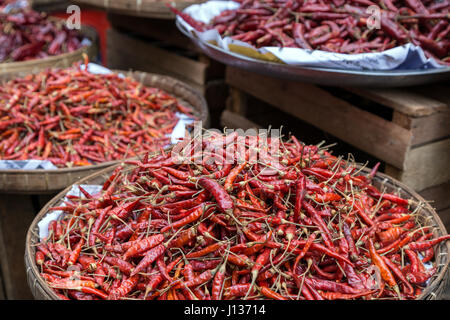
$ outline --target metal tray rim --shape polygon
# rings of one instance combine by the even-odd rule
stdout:
[[[360,81],[364,80],[362,84],[366,83],[383,87],[390,86],[413,85],[435,81],[443,78],[450,79],[450,67],[439,69],[411,70],[392,70],[388,71],[368,70],[349,70],[332,68],[295,66],[268,61],[260,60],[236,53],[225,50],[210,43],[205,42],[196,37],[182,26],[177,19],[176,24],[177,28],[203,51],[212,58],[227,64],[277,77],[294,79],[299,77],[304,78],[308,78],[307,72],[318,73],[322,75],[334,76],[337,78],[324,80],[326,82],[336,82],[337,85],[350,84],[340,82],[345,78],[346,82],[352,82],[352,85],[361,85]],[[397,81],[394,83],[386,83],[386,78]],[[311,76],[312,81],[315,76]],[[354,79],[349,79],[352,75]]]

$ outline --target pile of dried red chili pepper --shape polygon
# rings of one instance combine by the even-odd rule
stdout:
[[[4,13],[0,11],[0,63],[22,61],[45,58],[46,57],[72,52],[82,47],[82,36],[78,30],[71,30],[66,27],[65,21],[49,18],[46,14],[38,12],[28,8],[23,9],[16,9],[12,12],[8,13]]]
[[[183,13],[176,12],[190,24],[199,31],[215,28],[221,35],[249,43],[257,48],[265,46],[288,47],[319,50],[348,54],[378,52],[409,43],[419,46],[423,49],[427,56],[435,58],[439,63],[450,64],[449,18],[450,3],[446,1],[396,0],[360,0],[356,1],[336,0],[331,1],[275,0],[237,0],[242,3],[239,8],[232,10],[225,10],[215,17],[206,25]],[[370,27],[375,20],[374,11],[368,11],[369,6],[376,6],[380,9],[379,27]]]
[[[285,142],[278,139],[244,138],[233,133],[224,137],[216,134],[198,143],[183,141],[170,151],[128,162],[128,166],[115,168],[98,194],[91,194],[79,186],[81,196],[67,196],[64,203],[49,209],[64,211],[63,218],[49,222],[49,234],[37,244],[35,258],[42,277],[61,299],[226,299],[320,300],[325,299],[415,299],[436,271],[436,265],[428,269],[425,263],[433,263],[435,246],[450,236],[434,237],[433,227],[419,224],[419,204],[375,187],[372,183],[377,167],[368,174],[362,174],[359,168],[319,147],[301,143],[294,136]],[[270,153],[263,155],[266,145],[262,140],[275,144]]]
[[[193,108],[180,104],[177,98],[158,88],[145,86],[130,77],[123,77],[117,74],[94,74],[81,67],[80,62],[71,67],[63,69],[52,69],[7,82],[0,87],[0,160],[27,160],[34,159],[51,161],[56,167],[69,167],[95,164],[103,162],[120,160],[143,153],[156,151],[170,143],[170,135],[179,120],[177,113],[183,113],[195,119]]]

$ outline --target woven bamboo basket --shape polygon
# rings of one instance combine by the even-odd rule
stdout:
[[[56,170],[44,170],[40,169],[34,170],[0,170],[0,192],[6,193],[35,194],[45,194],[57,192],[71,185],[78,180],[116,163],[119,161],[113,161],[87,166],[83,166],[71,168],[64,168]],[[123,73],[135,79],[141,83],[147,86],[159,88],[174,96],[185,105],[192,107],[194,111],[194,115],[201,121],[204,128],[209,128],[209,113],[206,101],[202,95],[186,84],[173,78],[166,76],[136,71],[134,72],[115,71]]]
[[[68,187],[57,195],[43,207],[31,224],[26,237],[25,262],[28,284],[35,299],[40,300],[59,300],[59,298],[45,282],[45,280],[40,276],[39,271],[35,262],[35,247],[39,239],[38,223],[46,216],[49,208],[60,204],[65,195],[72,187]],[[385,186],[388,192],[395,191],[399,191],[401,196],[413,199],[424,205],[418,212],[420,220],[422,224],[434,227],[434,235],[437,237],[442,236],[447,234],[446,229],[436,212],[421,196],[400,182],[384,174],[378,173],[373,179],[375,186]],[[420,300],[439,300],[450,282],[449,262],[450,258],[450,244],[448,241],[438,245],[435,252],[435,263],[437,267],[436,273],[430,280],[428,285],[417,299]],[[102,184],[117,166],[113,166],[96,173],[81,180],[76,183],[77,185],[84,184]],[[367,169],[361,169],[366,174],[371,172]]]
[[[205,0],[132,0],[74,0],[73,3],[101,8],[113,13],[135,16],[159,19],[175,19],[175,15],[169,10],[166,4],[170,4],[179,10],[182,10],[191,5],[205,2]]]
[[[20,62],[16,62],[0,63],[0,81],[8,80],[14,77],[40,71],[49,68],[58,67],[62,68],[70,66],[76,61],[81,60],[84,53],[88,55],[92,62],[98,53],[98,35],[94,28],[83,25],[80,32],[83,36],[88,38],[91,42],[91,44],[78,49],[72,52],[40,59],[37,59]],[[53,17],[50,19],[59,19]]]

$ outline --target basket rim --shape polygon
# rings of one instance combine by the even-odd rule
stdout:
[[[174,87],[180,87],[189,92],[189,95],[194,96],[198,99],[199,105],[194,108],[194,114],[199,117],[206,127],[209,127],[209,109],[205,97],[202,95],[195,89],[188,84],[180,80],[170,76],[147,72],[141,71],[126,71],[113,69],[112,72],[126,74],[141,83],[147,78],[155,78],[159,81],[167,80],[174,84]],[[33,176],[40,175],[55,175],[73,173],[78,173],[91,170],[95,170],[110,166],[122,161],[129,160],[133,158],[128,158],[89,165],[69,168],[53,169],[37,169],[33,170],[9,169],[0,169],[0,176],[3,175],[7,176],[10,175],[29,175]],[[186,99],[179,94],[168,93],[179,99]]]
[[[40,275],[32,255],[31,248],[32,248],[31,241],[33,235],[33,229],[36,228],[40,220],[48,213],[48,209],[58,201],[62,199],[67,192],[71,189],[72,184],[60,192],[47,203],[39,212],[33,220],[26,234],[25,249],[25,258],[28,263],[32,273],[43,289],[45,293],[56,300],[61,300],[45,282]],[[382,179],[386,179],[419,200],[424,205],[423,209],[427,210],[433,217],[443,235],[447,234],[447,231],[442,221],[436,212],[436,210],[422,197],[416,192],[401,182],[383,173],[378,173],[374,176]],[[446,275],[449,267],[450,240],[440,244],[441,247],[444,243],[447,250],[446,258],[447,262],[440,270],[438,276],[433,279],[415,300],[424,300],[430,293],[431,295],[433,288],[439,285]],[[72,185],[78,185],[112,171],[119,166],[124,164],[121,163],[104,169],[82,178]],[[362,167],[360,171],[371,172],[367,167]],[[155,155],[160,153],[156,152]]]

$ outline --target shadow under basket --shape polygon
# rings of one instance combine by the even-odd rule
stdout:
[[[59,298],[40,275],[39,270],[35,262],[35,246],[39,242],[38,233],[39,235],[38,223],[47,215],[50,207],[57,206],[61,204],[63,198],[70,189],[70,187],[64,190],[54,197],[39,213],[31,224],[26,236],[25,263],[28,283],[35,299],[42,300],[59,300]],[[373,180],[373,184],[378,187],[385,187],[387,192],[398,192],[400,196],[406,199],[412,199],[416,203],[421,204],[421,208],[417,212],[419,221],[422,226],[431,226],[433,229],[434,237],[439,237],[447,234],[445,227],[434,209],[418,194],[403,184],[382,173],[377,173]],[[449,263],[450,241],[444,241],[435,247],[435,256],[432,261],[434,266],[436,266],[436,273],[429,279],[428,284],[417,298],[417,300],[440,300],[446,288],[449,284],[449,274],[448,267]],[[84,178],[76,183],[77,185],[84,184],[103,184],[116,167],[116,166],[105,169],[97,173]],[[369,174],[370,170],[366,168],[361,168],[363,174]],[[412,205],[411,209],[417,208],[417,205]]]

